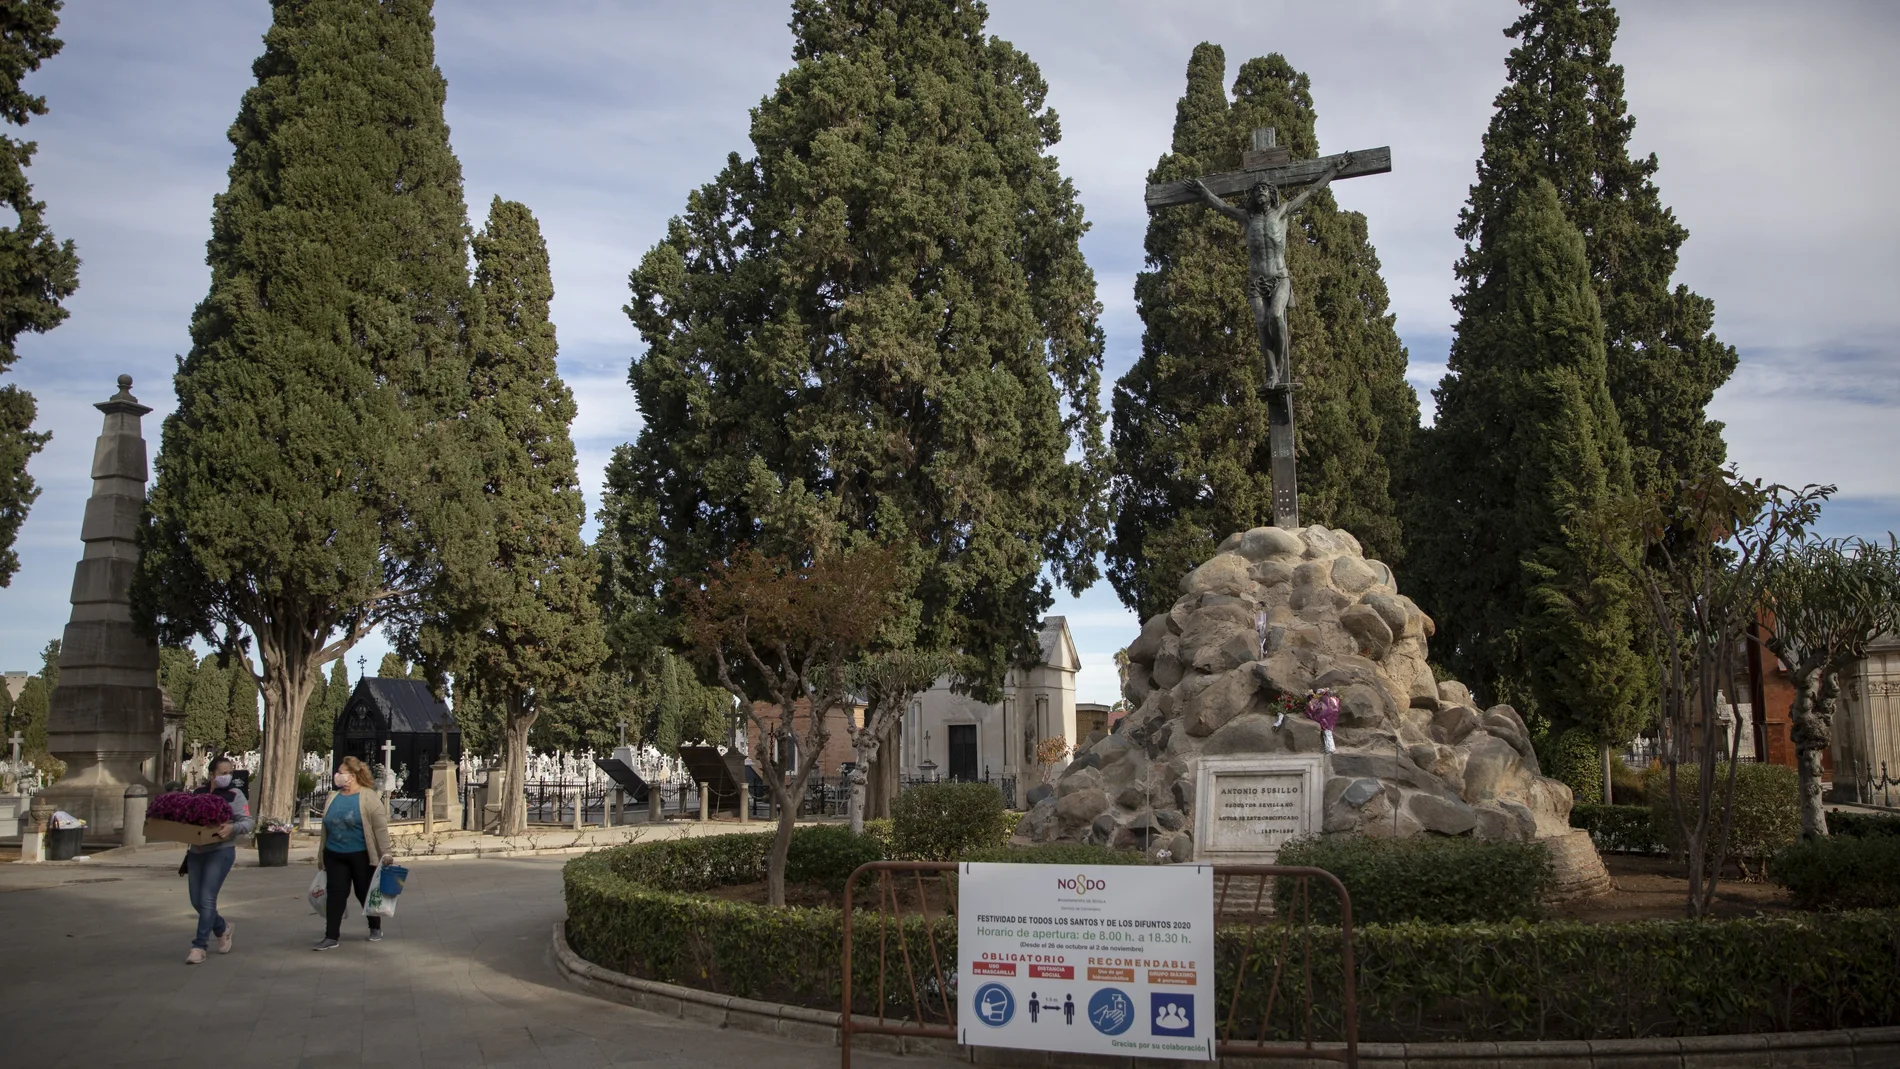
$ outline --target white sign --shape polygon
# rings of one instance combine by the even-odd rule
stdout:
[[[1297,755],[1208,757],[1200,759],[1196,780],[1195,857],[1200,861],[1272,863],[1284,842],[1320,832],[1323,819],[1323,789],[1326,772],[1324,755]]]
[[[1213,882],[1211,865],[1143,866],[1077,866],[966,863],[962,867],[958,908],[958,1014],[960,1041],[965,1044],[1132,1057],[1213,1060],[1215,1044]]]

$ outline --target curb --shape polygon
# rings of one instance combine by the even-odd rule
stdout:
[[[1828,1031],[1586,1041],[1419,1043],[1361,1043],[1358,1048],[1361,1069],[1791,1069],[1808,1066],[1871,1069],[1900,1065],[1900,1026]],[[557,969],[571,986],[591,996],[659,1014],[727,1028],[837,1046],[842,1013],[746,999],[625,975],[584,960],[568,946],[564,919],[553,923],[551,953]],[[959,1046],[947,1040],[861,1034],[854,1037],[852,1048],[883,1053],[928,1054],[981,1065],[1133,1069],[1138,1059]],[[1229,1056],[1220,1062],[1238,1069],[1270,1069],[1297,1061]]]

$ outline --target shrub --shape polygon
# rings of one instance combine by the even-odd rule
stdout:
[[[1833,911],[1867,908],[1889,909],[1900,908],[1900,837],[1881,834],[1870,837],[1831,837],[1798,842],[1777,854],[1768,868],[1771,879],[1789,889],[1796,908]]]
[[[1571,728],[1560,735],[1552,748],[1551,759],[1546,774],[1571,787],[1575,803],[1597,805],[1603,803],[1603,772],[1600,746],[1593,736],[1579,728]]]
[[[1831,836],[1857,838],[1900,837],[1900,818],[1883,814],[1863,813],[1835,810],[1827,814],[1828,829]]]
[[[1150,863],[1149,857],[1139,851],[1114,849],[1103,845],[1075,843],[1048,843],[1020,847],[994,846],[975,849],[959,860],[971,862],[1081,865],[1138,865]]]
[[[786,878],[791,883],[817,886],[835,892],[842,891],[850,875],[863,864],[884,860],[883,845],[869,836],[854,834],[847,825],[820,825],[797,829],[793,832],[787,857]]]
[[[1005,810],[1000,790],[992,784],[952,782],[921,785],[900,793],[892,805],[892,856],[933,862],[955,860],[967,851],[1004,842],[1003,817]]]
[[[1007,845],[1025,815],[1022,811],[1006,810],[1001,818],[1001,843]]]
[[[1383,839],[1349,835],[1296,841],[1281,847],[1276,864],[1319,867],[1339,878],[1350,894],[1355,924],[1389,924],[1415,921],[1450,923],[1538,918],[1554,876],[1547,850],[1539,843],[1493,842],[1435,836]],[[1311,888],[1311,916],[1317,923],[1338,923],[1337,899],[1327,888]],[[1298,883],[1282,878],[1275,890],[1276,906],[1290,909]]]
[[[1624,761],[1620,755],[1611,758],[1612,794],[1611,805],[1647,806],[1647,799],[1644,789],[1644,770],[1632,769]]]
[[[1656,835],[1650,809],[1646,806],[1630,805],[1591,805],[1577,804],[1571,811],[1570,826],[1589,830],[1595,846],[1601,851],[1624,853],[1664,853],[1666,848]]]
[[[1795,841],[1799,833],[1798,793],[1795,769],[1777,765],[1749,763],[1740,765],[1735,774],[1732,820],[1727,853],[1748,876],[1752,867],[1757,870],[1770,858]],[[1667,767],[1650,768],[1645,777],[1645,789],[1657,838],[1672,854],[1684,855],[1686,851],[1671,801]],[[1682,803],[1684,821],[1692,825],[1698,815],[1696,784],[1699,767],[1682,763],[1677,770],[1677,790]],[[1715,799],[1719,802],[1724,793],[1729,770],[1725,762],[1715,768]],[[1719,812],[1711,817],[1707,853],[1712,861],[1720,831]]]
[[[892,846],[894,835],[893,821],[889,818],[873,818],[864,821],[864,835],[880,844],[886,857],[892,857]]]

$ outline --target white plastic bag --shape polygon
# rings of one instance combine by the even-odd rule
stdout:
[[[87,823],[63,810],[56,810],[51,819],[52,827],[57,830],[68,830],[85,827]]]
[[[364,906],[365,917],[392,917],[395,912],[395,896],[385,896],[381,888],[381,876],[382,868],[379,864],[372,874],[369,891]]]
[[[328,884],[327,873],[320,870],[314,878],[307,893],[307,899],[314,913],[321,915],[325,915],[328,896]],[[347,915],[348,894],[345,898],[345,915]]]

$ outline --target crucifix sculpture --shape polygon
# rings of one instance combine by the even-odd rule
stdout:
[[[1146,187],[1147,209],[1201,202],[1242,224],[1249,259],[1249,298],[1263,361],[1263,380],[1268,399],[1274,525],[1289,529],[1299,527],[1292,393],[1298,387],[1292,376],[1290,335],[1286,315],[1293,296],[1287,262],[1287,219],[1332,180],[1390,172],[1389,146],[1294,162],[1287,148],[1277,145],[1274,127],[1253,130],[1253,149],[1243,154],[1242,170]],[[1245,209],[1229,205],[1224,198],[1243,191],[1248,195]],[[1283,198],[1281,190],[1305,185],[1290,201]]]

